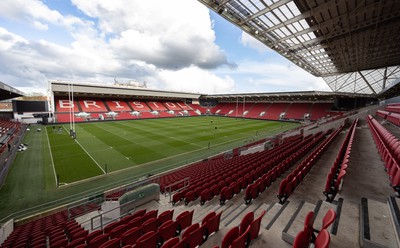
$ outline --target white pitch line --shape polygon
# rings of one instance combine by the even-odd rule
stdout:
[[[46,130],[46,135],[48,143],[48,146],[50,154],[51,161],[53,169],[54,176],[55,178],[55,183],[57,187],[57,176],[56,174],[54,162],[51,149],[48,135],[47,130],[47,128],[45,128]]]
[[[107,174],[106,173],[104,170],[97,162],[88,152],[78,141],[76,138],[75,141],[86,153],[95,163],[103,172],[103,174]],[[68,130],[63,126],[67,133],[68,133]]]

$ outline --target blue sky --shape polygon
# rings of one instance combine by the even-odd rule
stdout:
[[[112,84],[115,78],[120,82],[126,83],[132,81],[147,84],[148,88],[167,90],[206,93],[228,93],[315,90],[330,90],[323,80],[307,73],[249,36],[195,0],[171,0],[167,1],[151,0],[142,1],[136,0],[67,0],[1,0],[0,6],[0,81],[26,92],[46,92],[48,80],[61,80]],[[181,11],[189,8],[192,11]]]

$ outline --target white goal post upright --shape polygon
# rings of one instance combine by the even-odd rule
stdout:
[[[68,97],[70,104],[70,120],[69,125],[70,123],[70,136],[74,138],[74,139],[76,138],[75,123],[74,106],[74,92],[73,85],[72,83],[68,83]]]
[[[243,105],[242,114],[242,118],[244,118],[245,106],[245,96],[243,96]]]

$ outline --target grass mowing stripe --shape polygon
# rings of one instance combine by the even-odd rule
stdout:
[[[106,123],[96,123],[99,125],[92,125],[88,126],[84,125],[87,131],[91,133],[108,145],[113,147],[125,156],[128,157],[133,157],[136,164],[147,162],[165,157],[166,156],[157,152],[157,151],[138,143],[135,143],[125,138],[121,138],[120,136],[116,136],[113,132],[104,128],[103,125]],[[121,149],[121,145],[125,145],[130,143],[132,147],[126,146],[126,149]]]
[[[57,176],[59,179],[59,183],[68,183],[77,181],[99,175],[103,173],[94,162],[72,138],[70,137],[68,132],[64,132],[67,129],[63,128],[58,131],[53,129],[53,132],[48,132],[50,144]],[[57,146],[60,144],[65,144],[68,146]]]
[[[84,151],[94,162],[103,172],[103,174],[107,174],[106,173],[104,170],[98,163],[87,151],[79,142],[76,138],[75,141]]]
[[[114,147],[112,147],[101,140],[101,139],[94,137],[94,135],[83,128],[81,128],[86,125],[76,125],[76,131],[78,135],[78,139],[81,144],[96,160],[104,165],[104,169],[107,165],[106,173],[113,171],[121,169],[132,166],[135,166],[136,163],[130,159],[129,159],[123,154]],[[125,145],[127,149],[132,148],[132,143],[128,143]]]
[[[180,139],[176,138],[171,135],[172,136],[163,135],[159,130],[156,135],[158,136],[162,136],[168,139],[172,139],[192,145],[203,148],[204,148],[206,147],[195,143],[190,142]],[[145,132],[149,132],[147,131],[142,128],[140,128],[136,126],[136,128],[141,130]]]
[[[161,152],[163,155],[168,156],[185,151],[191,150],[194,148],[193,145],[188,145],[188,142],[181,141],[172,139],[165,135],[159,135],[152,131],[153,129],[144,128],[146,127],[141,128],[134,126],[118,123],[112,123],[108,124],[114,127],[122,129],[134,135],[139,135],[143,137],[143,141],[140,143],[148,147],[150,147],[154,150]],[[174,150],[174,152],[169,152],[165,153],[167,147],[169,151],[170,150]],[[196,148],[198,147],[205,148],[196,144]]]
[[[53,169],[55,179],[55,183],[57,187],[57,177],[56,173],[55,168],[53,157],[50,145],[50,143],[48,135],[48,130],[49,129],[45,128],[46,131],[46,135],[48,146],[50,156]]]

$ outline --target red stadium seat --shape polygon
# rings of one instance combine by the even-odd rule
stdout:
[[[144,234],[151,231],[156,232],[158,228],[157,221],[155,218],[152,218],[148,220],[142,224],[141,229],[142,234]]]
[[[198,226],[198,228],[188,234],[187,235],[184,239],[189,248],[194,248],[201,245],[204,241],[204,226]]]
[[[176,245],[180,242],[179,237],[175,237],[171,239],[164,243],[161,247],[162,248],[171,248],[176,247]],[[183,246],[181,247],[183,248]]]
[[[142,236],[137,240],[135,248],[156,248],[158,243],[157,240],[157,232],[149,231],[151,232],[148,232]]]
[[[250,225],[239,237],[232,241],[230,248],[239,248],[248,247],[250,242]]]
[[[214,211],[209,213],[202,219],[201,225],[204,225],[205,223],[216,215],[216,211],[215,213]]]
[[[110,239],[119,238],[121,237],[123,233],[127,230],[126,225],[123,224],[113,229],[110,233]]]
[[[253,221],[254,219],[254,212],[250,212],[248,213],[243,217],[241,222],[239,226],[240,230],[240,235],[244,233]]]
[[[91,240],[89,241],[88,242],[89,247],[97,248],[101,246],[103,244],[109,240],[109,234],[102,234],[98,236],[97,236]]]
[[[176,223],[172,220],[168,220],[160,226],[158,230],[159,242],[161,245],[166,241],[175,236],[176,228]]]
[[[146,213],[143,217],[143,222],[145,222],[150,219],[154,218],[157,219],[158,212],[158,208],[157,210],[152,210]]]
[[[310,240],[308,238],[306,233],[302,230],[296,236],[294,240],[293,247],[294,248],[308,248],[310,244]]]
[[[209,235],[218,231],[219,229],[220,222],[222,213],[222,211],[218,214],[217,214],[214,216],[205,221],[205,223],[201,225],[204,227],[204,234],[205,240],[207,239]]]
[[[192,223],[193,216],[194,210],[190,211],[191,212],[187,211],[181,213],[181,214],[177,216],[176,220],[177,234],[180,234],[182,230],[183,230],[190,226]]]
[[[74,248],[79,245],[83,244],[87,241],[86,240],[85,238],[79,238],[77,239],[76,239],[70,242],[66,247],[69,248]]]
[[[115,239],[111,239],[103,244],[104,245],[102,245],[98,248],[120,248],[120,239],[114,238]]]
[[[127,230],[128,230],[134,227],[140,227],[142,225],[144,221],[143,222],[144,218],[142,217],[136,217],[126,224],[126,226]]]
[[[196,230],[200,227],[199,223],[195,223],[193,224],[184,231],[182,235],[182,239],[187,237],[190,233]]]
[[[325,229],[323,229],[318,235],[315,242],[315,248],[328,248],[330,243],[330,236],[329,232]]]
[[[333,209],[329,209],[323,218],[321,231],[322,229],[326,229],[335,221],[336,217],[336,213]]]
[[[164,223],[170,220],[172,220],[174,212],[174,210],[166,210],[157,217],[157,222],[158,226],[160,226]]]
[[[141,229],[138,227],[133,227],[125,232],[121,237],[121,241],[122,245],[134,245],[139,238],[140,238],[141,234]]]
[[[260,227],[262,219],[267,211],[263,210],[259,217],[254,220],[250,225],[250,239],[253,240],[257,238],[260,230]]]
[[[223,239],[221,244],[221,248],[229,248],[234,240],[238,238],[240,236],[239,233],[239,227],[235,226],[226,233]]]

